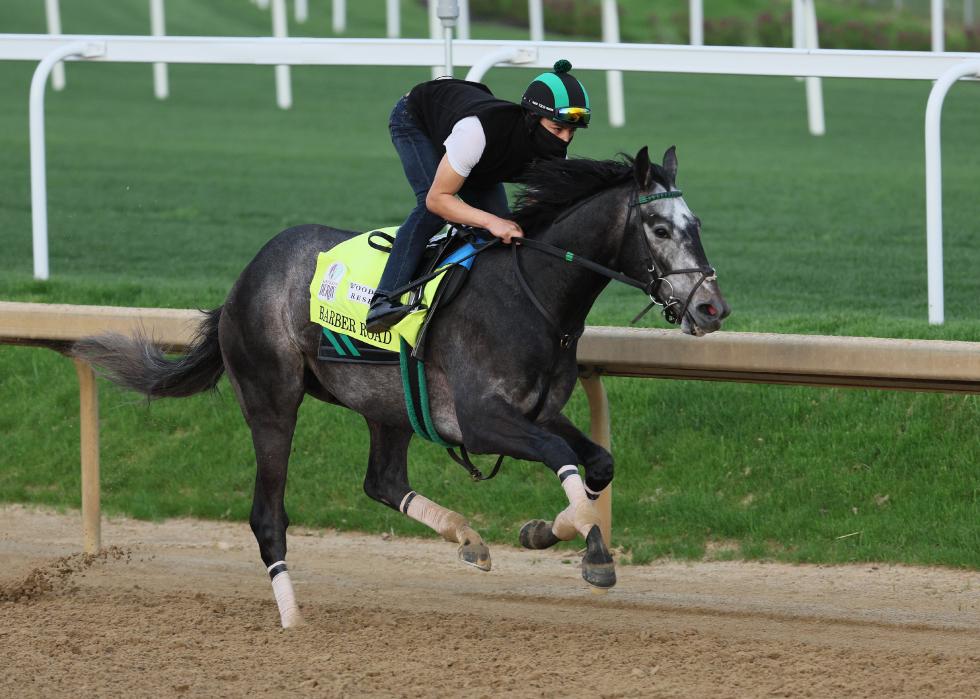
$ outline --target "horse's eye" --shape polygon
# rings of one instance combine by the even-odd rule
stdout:
[[[670,238],[670,230],[667,226],[663,225],[656,225],[653,231],[655,236],[658,238],[665,239]]]

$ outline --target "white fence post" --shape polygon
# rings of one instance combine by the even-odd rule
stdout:
[[[291,73],[289,65],[276,65],[275,70],[277,105],[284,110],[292,107]],[[287,14],[285,0],[272,0],[272,14],[273,36],[277,38],[285,38],[287,34]]]
[[[437,13],[442,29],[445,48],[444,75],[453,76],[453,70],[452,45],[453,37],[453,29],[457,24],[459,18],[460,12],[459,4],[458,0],[438,0]]]
[[[703,0],[689,0],[689,41],[690,45],[700,46],[704,44],[704,36],[703,29],[704,25],[703,12]]]
[[[818,136],[825,134],[825,125],[822,88],[822,80],[818,77],[807,77],[805,83],[808,114],[808,124],[811,135]],[[803,0],[805,8],[805,19],[804,23],[806,48],[811,49],[819,49],[818,28],[815,10],[815,0]]]
[[[50,271],[49,265],[48,244],[44,103],[45,89],[48,77],[56,65],[65,58],[72,56],[80,56],[91,57],[104,54],[106,46],[80,41],[61,46],[49,53],[38,65],[32,78],[29,101],[29,130],[31,173],[32,227],[34,279],[48,280]]]
[[[801,49],[805,48],[805,27],[803,0],[791,0],[792,38],[792,47],[795,49]],[[794,79],[799,82],[805,78],[798,76]]]
[[[956,81],[966,76],[980,76],[980,60],[954,66],[942,75],[933,86],[927,104],[925,124],[926,215],[927,233],[928,316],[930,325],[940,325],[944,323],[943,239],[942,220],[941,122],[942,108],[946,95]]]
[[[167,98],[169,94],[169,90],[168,71],[167,64],[158,62],[153,64],[154,92],[156,98],[162,100]],[[165,24],[164,0],[150,0],[151,32],[153,36],[166,36]]]
[[[308,19],[308,0],[295,0],[294,11],[294,15],[296,23],[305,23]]]
[[[47,28],[49,34],[60,35],[62,31],[59,0],[45,0]],[[66,82],[64,64],[59,62],[54,68],[51,78],[52,88],[57,91],[63,90]]]
[[[458,0],[459,6],[459,16],[457,26],[457,38],[461,40],[468,40],[471,38],[470,23],[469,0]]]
[[[438,16],[438,10],[437,6],[438,0],[427,0],[429,21],[430,38],[435,40],[442,38],[442,26]],[[443,75],[444,66],[432,66],[431,73],[432,80]]]
[[[614,127],[622,127],[625,123],[625,114],[622,71],[615,70],[606,72],[607,84],[607,95],[610,125]],[[619,43],[620,39],[617,5],[616,0],[602,0],[602,25],[603,43]]]
[[[346,30],[346,0],[332,0],[332,29],[335,34],[343,34]]]
[[[943,52],[945,43],[944,40],[944,0],[931,0],[931,50],[935,52]]]
[[[531,41],[539,42],[544,40],[544,24],[542,0],[528,0],[529,28]]]
[[[387,0],[386,17],[386,34],[388,38],[399,38],[401,29],[400,14],[400,0]]]
[[[963,24],[966,26],[972,27],[975,23],[974,0],[963,0]]]

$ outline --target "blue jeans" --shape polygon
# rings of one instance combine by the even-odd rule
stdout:
[[[421,129],[407,109],[407,98],[403,97],[396,103],[388,122],[392,141],[402,163],[404,171],[415,195],[416,205],[397,232],[394,244],[378,287],[378,291],[391,291],[412,281],[428,240],[442,228],[444,220],[426,209],[425,200],[443,153]],[[465,184],[458,194],[467,204],[501,217],[509,216],[510,212],[503,183],[481,187]]]

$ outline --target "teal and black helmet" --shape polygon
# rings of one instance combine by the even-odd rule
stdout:
[[[532,113],[549,118],[561,124],[575,128],[587,128],[590,118],[590,104],[588,95],[583,85],[569,73],[572,66],[569,61],[562,59],[555,63],[553,72],[542,73],[531,82],[522,97],[522,106]]]

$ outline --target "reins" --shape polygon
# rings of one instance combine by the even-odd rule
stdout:
[[[579,328],[569,332],[564,331],[557,320],[544,306],[534,293],[525,277],[518,252],[520,247],[527,247],[580,266],[607,278],[642,290],[652,301],[631,321],[633,325],[655,306],[659,305],[663,307],[662,313],[666,321],[672,324],[681,323],[693,296],[705,281],[716,280],[715,270],[711,266],[677,269],[658,274],[653,257],[653,252],[645,235],[641,233],[648,261],[647,270],[651,280],[644,282],[569,251],[540,241],[524,237],[511,239],[513,261],[515,272],[522,290],[559,338],[559,346],[565,350],[580,336],[585,328]],[[628,207],[628,212],[624,225],[624,235],[628,231],[635,208],[652,201],[683,196],[681,189],[638,196],[634,188]],[[702,275],[682,303],[680,299],[673,295],[673,287],[667,277],[675,275],[692,273]],[[666,302],[658,300],[656,294],[664,283],[669,289]]]
[[[384,294],[390,299],[397,299],[406,292],[421,288],[426,283],[446,272],[447,267],[440,267],[423,276],[412,280],[406,284],[389,291]],[[499,238],[494,238],[489,241],[481,241],[478,236],[473,236],[478,242],[484,242],[484,244],[475,248],[472,252],[460,258],[451,264],[457,265],[474,257],[485,250],[502,242]],[[478,229],[467,226],[451,224],[456,228],[462,231],[474,232],[483,229]]]

